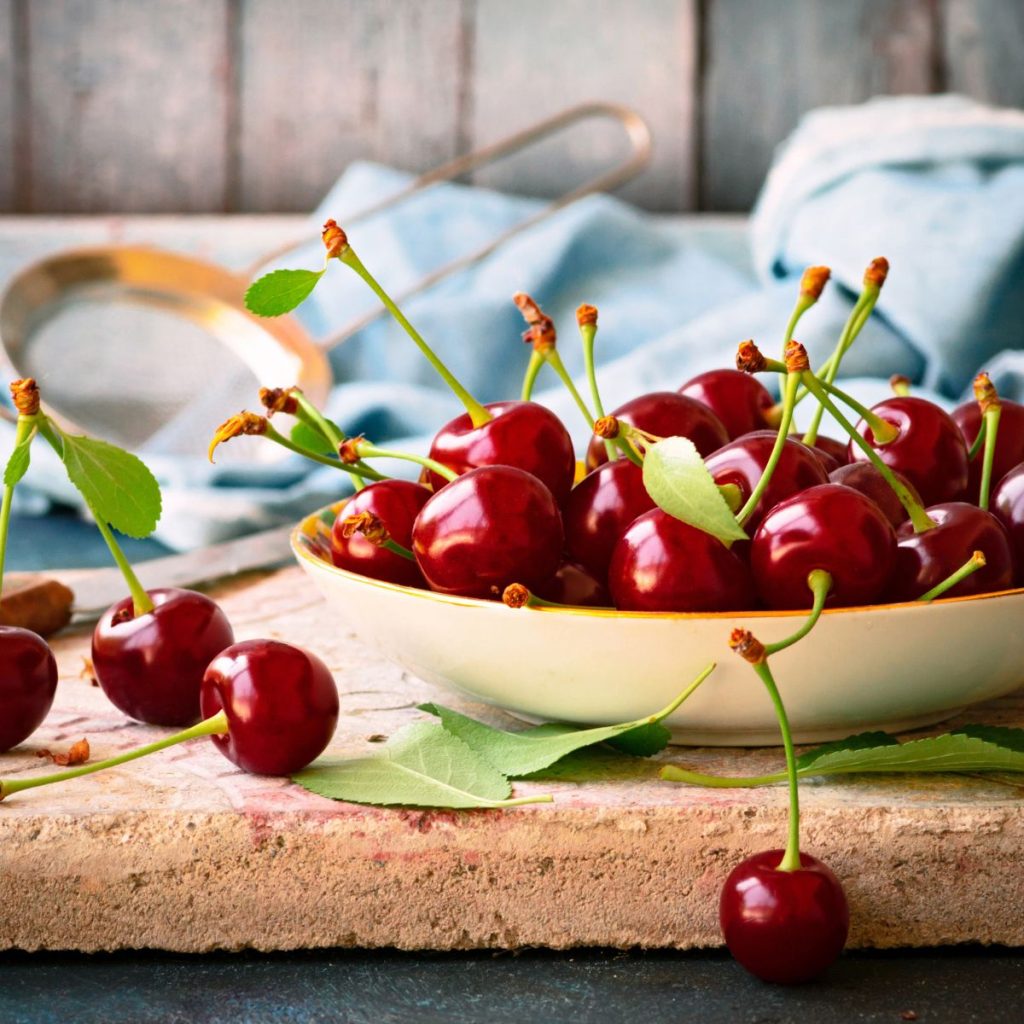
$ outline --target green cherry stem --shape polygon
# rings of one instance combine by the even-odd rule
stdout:
[[[595,353],[595,340],[597,331],[598,309],[584,303],[576,310],[577,322],[582,343],[584,365],[592,402],[597,418],[602,418],[606,415],[596,376]],[[604,444],[608,460],[616,458],[616,447],[612,441],[605,440]]]
[[[11,511],[16,483],[5,483],[0,508],[0,594],[2,589]],[[37,430],[36,415],[27,416],[19,414],[15,431],[14,450],[30,444]]]
[[[963,565],[934,587],[915,599],[920,602],[927,603],[940,597],[957,584],[985,566],[986,560],[983,551],[974,551],[971,556]]]
[[[787,638],[765,646],[765,656],[771,656],[794,645],[806,636],[816,625],[822,612],[833,582],[832,576],[826,571],[821,569],[815,569],[809,573],[807,583],[813,595],[813,602],[811,612],[801,627]]]
[[[975,396],[978,401],[984,427],[985,440],[979,496],[979,505],[982,510],[988,510],[1001,413],[1001,405],[998,394],[988,373],[982,372],[976,375],[973,383]]]
[[[341,528],[344,536],[348,537],[358,532],[366,538],[371,543],[384,548],[401,557],[414,562],[416,557],[412,551],[399,544],[390,537],[385,526],[378,516],[368,511],[364,511],[350,516],[343,521]]]
[[[353,479],[360,478],[380,481],[388,478],[376,470],[360,461],[351,464],[347,464],[336,459],[311,450],[297,444],[283,435],[268,423],[263,435],[269,440],[294,453],[301,455],[310,460],[348,473]]]
[[[365,267],[351,246],[345,245],[337,255],[338,259],[355,272],[368,285],[438,373],[464,406],[474,427],[479,427],[489,422],[493,417],[484,406],[475,399],[439,358],[394,302]]]
[[[970,448],[968,454],[969,461],[974,461],[982,450],[985,443],[985,436],[987,432],[987,423],[983,417],[978,434]]]
[[[757,776],[743,777],[710,775],[691,771],[674,764],[662,766],[659,775],[662,780],[709,788],[752,788],[787,780],[786,771]]]
[[[329,419],[323,415],[301,390],[296,388],[293,392],[297,402],[296,418],[318,432],[332,447],[336,452],[347,436]],[[363,475],[359,472],[352,474],[353,483],[357,491],[364,489],[366,485],[366,481]]]
[[[414,463],[440,476],[449,482],[455,480],[458,474],[443,464],[431,458],[406,452],[378,447],[360,438],[350,438],[341,445],[340,452],[343,464],[351,460],[352,465],[358,464],[363,458],[388,458]]]
[[[799,295],[785,330],[782,346],[782,352],[784,353],[803,314],[817,302],[830,277],[830,268],[822,266],[807,267],[802,276]]]
[[[0,801],[14,793],[69,780],[121,765],[197,737],[226,734],[229,730],[227,715],[222,711],[193,726],[160,740],[107,759],[87,764],[49,775],[7,780],[0,780]]]
[[[534,350],[531,354],[527,368],[525,372],[521,392],[521,401],[531,401],[534,387],[538,374],[545,361],[542,355],[538,351]]]
[[[851,395],[816,374],[819,385],[831,396],[837,399],[857,413],[869,426],[877,443],[884,445],[890,443],[899,436],[899,429],[881,418],[869,408]],[[804,444],[813,444],[817,437],[807,440],[809,433],[804,438]],[[820,406],[818,410],[823,411]]]
[[[530,608],[567,608],[572,606],[546,600],[535,594],[523,584],[517,583],[512,583],[505,588],[502,594],[502,602],[511,609]]]

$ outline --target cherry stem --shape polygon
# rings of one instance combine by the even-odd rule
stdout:
[[[51,775],[9,780],[0,780],[0,801],[16,792],[61,782],[117,766],[198,737],[228,734],[229,728],[226,712],[222,710],[213,716],[170,736],[108,759],[84,765]]]
[[[360,461],[350,465],[333,458],[300,446],[283,435],[268,423],[265,432],[262,436],[294,453],[301,455],[312,461],[346,472],[355,479],[369,479],[375,481],[381,481],[389,478]]]
[[[5,484],[0,509],[0,595],[2,590],[7,544],[12,503],[16,484]],[[36,417],[37,413],[29,416],[23,415],[18,416],[15,433],[14,450],[31,443],[37,428]]]
[[[542,359],[548,363],[558,376],[562,383],[568,391],[585,420],[589,430],[593,430],[595,419],[575,385],[565,366],[556,348],[552,347],[541,353]]]
[[[851,395],[825,380],[816,374],[818,382],[825,391],[855,411],[867,424],[871,429],[876,442],[880,445],[888,444],[897,439],[900,433],[899,428],[883,419],[866,406]],[[804,435],[804,444],[813,445],[816,440],[816,434],[812,439],[810,430]]]
[[[917,598],[917,601],[927,603],[941,596],[957,584],[985,566],[986,560],[983,551],[974,551],[969,559],[959,568],[938,584]]]
[[[894,492],[907,512],[916,533],[921,533],[938,525],[927,514],[924,508],[898,479],[874,449],[846,418],[829,398],[820,382],[810,371],[805,371],[802,376],[805,387],[824,407],[857,446],[861,448],[868,460],[878,470]]]
[[[346,246],[338,255],[338,259],[357,273],[376,295],[394,318],[418,347],[422,353],[464,406],[474,427],[479,427],[489,422],[493,418],[490,412],[470,394],[439,358],[394,302],[365,267],[351,246]]]
[[[890,386],[894,394],[899,397],[907,397],[911,395],[911,382],[909,378],[901,374],[895,374],[890,377]]]
[[[597,322],[579,324],[585,370],[592,402],[598,419],[606,416],[596,377],[596,371],[594,355],[597,326]],[[616,458],[615,451],[616,447],[612,441],[605,440],[605,450],[609,460]]]
[[[983,413],[983,421],[985,425],[985,432],[984,450],[979,497],[979,507],[986,512],[989,506],[993,472],[993,467],[1001,415],[1001,406],[997,400],[989,405]]]
[[[296,388],[291,391],[296,400],[298,408],[295,413],[296,418],[301,421],[321,435],[335,452],[346,438],[344,433],[332,422],[319,411],[300,389]],[[353,473],[353,481],[357,491],[363,489],[366,485],[365,480],[359,473]]]
[[[821,569],[815,569],[808,574],[807,584],[813,595],[813,603],[810,613],[802,626],[790,636],[783,640],[770,644],[765,645],[765,656],[773,655],[795,644],[805,637],[815,626],[822,612],[828,595],[831,590],[833,582],[832,576],[826,571]]]
[[[982,450],[985,442],[985,436],[987,432],[987,421],[983,418],[981,422],[978,434],[970,448],[968,454],[968,461],[974,461]]]
[[[544,359],[541,353],[536,350],[532,350],[529,362],[526,370],[524,376],[521,394],[521,401],[531,401],[533,390],[538,373],[544,363]]]
[[[358,441],[355,446],[356,450],[361,458],[390,458],[415,463],[442,477],[449,482],[454,481],[458,475],[447,466],[431,458],[391,449],[380,448],[366,441]]]
[[[786,327],[783,339],[782,350],[784,352],[792,337],[797,325],[805,312],[818,301],[818,295],[810,295],[801,291]],[[784,364],[780,372],[786,372]]]
[[[568,608],[572,606],[546,600],[538,596],[523,584],[514,583],[507,586],[504,590],[502,596],[503,603],[511,609],[530,608]]]
[[[760,776],[744,777],[716,776],[694,772],[673,764],[669,764],[662,767],[659,774],[663,780],[683,783],[710,788],[752,788],[787,780],[786,772],[772,773]]]

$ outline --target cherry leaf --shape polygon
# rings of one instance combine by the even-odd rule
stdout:
[[[747,539],[747,535],[739,525],[692,441],[684,437],[669,437],[648,448],[644,457],[643,476],[644,484],[652,500],[668,514],[717,538],[726,544]]]
[[[298,446],[320,454],[330,454],[337,455],[335,448],[327,438],[315,428],[302,421],[296,421],[290,431],[290,439]]]
[[[30,464],[30,447],[27,440],[14,448],[7,462],[3,476],[3,484],[7,487],[13,487],[25,476]]]
[[[245,296],[245,307],[259,317],[276,317],[293,310],[309,296],[324,273],[323,268],[319,271],[311,271],[303,269],[280,269],[267,274],[256,280],[247,290]]]

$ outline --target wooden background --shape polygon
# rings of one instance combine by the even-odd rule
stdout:
[[[1000,104],[1024,106],[1024,0],[0,0],[0,212],[208,212],[309,210],[348,161],[362,156],[418,170],[577,101],[599,98],[631,103],[651,121],[657,146],[654,168],[626,194],[652,209],[748,209],[776,145],[813,105],[854,102],[877,93],[925,93],[955,89]],[[555,192],[615,152],[617,138],[593,128],[568,137],[560,148],[501,165],[482,180],[539,194]]]

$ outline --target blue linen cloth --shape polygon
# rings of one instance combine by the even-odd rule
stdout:
[[[816,363],[832,349],[871,258],[885,254],[893,266],[879,306],[842,367],[850,389],[868,403],[887,395],[890,374],[905,373],[928,395],[949,404],[968,389],[973,373],[985,366],[1008,398],[1024,394],[1024,112],[994,109],[957,96],[880,98],[858,106],[820,109],[806,116],[777,155],[748,227],[713,217],[706,223],[650,216],[608,196],[590,196],[519,237],[475,266],[410,301],[405,311],[457,376],[483,401],[517,396],[529,351],[518,340],[524,325],[510,298],[517,289],[530,292],[557,321],[562,357],[577,378],[583,373],[573,310],[583,301],[600,307],[599,378],[607,409],[647,389],[674,389],[702,369],[732,364],[738,341],[752,336],[768,353],[775,353],[805,265],[827,264],[834,280],[796,333]],[[158,439],[142,453],[163,483],[166,505],[157,536],[172,547],[188,548],[292,519],[347,492],[342,473],[294,458],[275,464],[207,465],[200,451],[192,458],[162,452]],[[347,432],[424,451],[433,432],[461,408],[397,326],[382,318],[331,353],[336,382],[327,410]],[[392,294],[539,208],[536,201],[460,185],[443,185],[349,230],[350,240],[366,264]],[[322,337],[374,306],[373,297],[348,269],[335,265],[298,315],[313,335]],[[352,165],[322,202],[310,231],[327,215],[337,219],[399,189],[409,178],[393,169],[362,163]],[[586,439],[583,420],[548,371],[543,371],[536,397],[560,413],[582,447]],[[323,256],[318,240],[280,265],[317,267]],[[67,498],[68,490],[53,482],[52,492]]]

